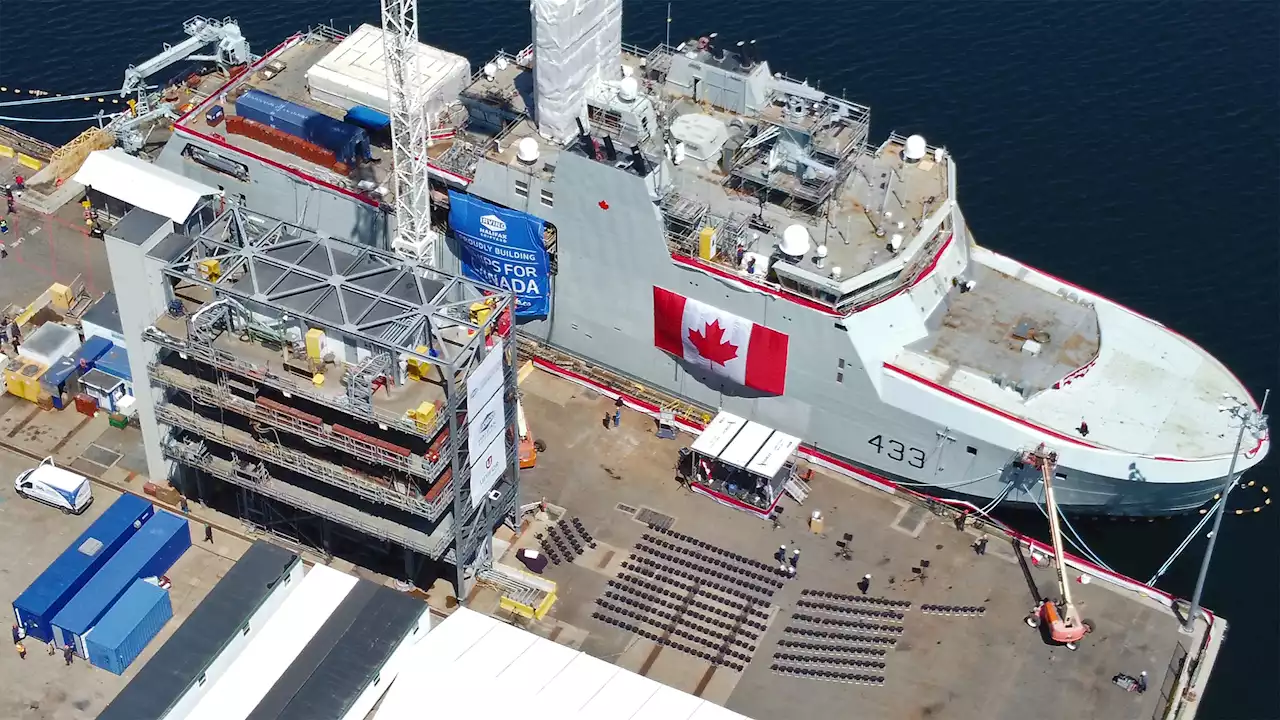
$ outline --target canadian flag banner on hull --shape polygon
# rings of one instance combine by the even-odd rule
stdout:
[[[658,348],[686,361],[745,386],[779,395],[784,393],[789,337],[784,334],[698,301],[655,286],[654,291],[654,318],[655,344]]]

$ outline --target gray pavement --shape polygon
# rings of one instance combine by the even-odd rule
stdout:
[[[654,653],[650,642],[592,618],[596,599],[617,571],[616,562],[597,562],[595,555],[549,568],[546,576],[559,583],[559,601],[553,612],[558,621],[588,631],[583,650],[627,667],[638,643],[647,657],[631,668],[717,701],[758,720],[790,720],[794,717],[999,719],[1050,718],[1152,718],[1161,702],[1160,686],[1180,638],[1174,615],[1154,602],[1098,583],[1074,586],[1084,616],[1097,624],[1077,652],[1049,645],[1022,622],[1033,602],[1033,593],[1011,547],[993,536],[986,556],[978,557],[970,547],[974,536],[890,496],[828,476],[814,475],[812,495],[801,508],[785,497],[784,528],[774,530],[769,523],[682,489],[672,477],[679,441],[657,440],[651,419],[625,411],[621,428],[605,430],[599,420],[613,408],[610,400],[537,372],[523,383],[525,413],[533,433],[549,445],[535,469],[522,473],[522,501],[548,500],[580,518],[597,540],[625,558],[646,530],[631,513],[648,508],[675,518],[674,529],[764,562],[783,544],[803,550],[798,575],[774,595],[775,614],[744,673],[707,672],[708,665],[666,648]],[[786,625],[803,626],[791,617],[803,588],[857,594],[856,584],[865,572],[873,575],[870,595],[911,601],[899,641],[887,655],[883,686],[865,686],[782,676],[770,670],[779,638],[806,639],[784,634]],[[982,617],[951,617],[921,614],[920,603],[987,607]],[[1136,674],[1148,670],[1152,688],[1145,694],[1127,693],[1109,682],[1116,673]],[[1054,571],[1033,568],[1028,575],[1043,595],[1056,595]],[[835,541],[846,532],[853,533],[852,560],[837,559]],[[826,516],[825,534],[811,534],[804,521],[815,508]],[[661,669],[668,655],[681,655],[683,665]]]

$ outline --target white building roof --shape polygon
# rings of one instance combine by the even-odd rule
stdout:
[[[521,716],[527,720],[746,720],[740,714],[476,612],[459,607],[420,642],[384,698],[374,720],[417,720],[423,717],[423,688],[440,688],[448,691],[431,694],[431,716],[444,718],[455,712],[472,720],[496,720],[509,716],[508,704],[484,701],[497,693],[518,703]]]
[[[726,412],[720,412],[693,443],[692,449],[705,456],[756,474],[772,478],[776,476],[800,445],[800,439]]]
[[[314,99],[345,109],[360,105],[388,114],[389,110],[388,86],[384,56],[384,30],[365,23],[350,34],[336,47],[306,71],[308,86]],[[443,106],[455,101],[471,79],[470,63],[467,58],[418,42],[414,51],[418,61],[418,79],[421,90],[427,98],[427,110],[437,113]]]
[[[129,155],[119,148],[92,151],[72,180],[134,206],[170,219],[177,223],[184,223],[203,197],[220,194],[218,190]]]
[[[357,582],[358,578],[317,564],[309,570],[301,585],[288,596],[266,624],[185,720],[244,720],[294,661]]]
[[[729,445],[738,433],[747,422],[744,418],[722,411],[708,424],[692,445],[692,449],[697,452],[710,457],[718,457]]]

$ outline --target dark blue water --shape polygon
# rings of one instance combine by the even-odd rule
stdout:
[[[874,140],[890,131],[919,132],[950,149],[958,161],[960,199],[979,242],[1108,296],[1176,328],[1224,361],[1256,395],[1276,382],[1280,354],[1277,209],[1280,205],[1280,99],[1277,94],[1280,5],[1267,2],[899,2],[781,3],[764,0],[707,0],[674,3],[673,40],[717,30],[725,40],[754,39],[776,68],[872,107]],[[123,68],[181,39],[180,24],[193,12],[236,17],[259,53],[308,24],[332,21],[341,27],[377,20],[378,3],[228,0],[218,5],[125,0],[104,4],[7,0],[0,4],[0,85],[63,92],[105,90],[120,84]],[[1234,622],[1201,716],[1212,720],[1278,718],[1276,590],[1280,588],[1280,503],[1261,513],[1225,519],[1205,603]],[[482,62],[498,47],[514,52],[529,43],[528,0],[421,0],[425,40]],[[1104,521],[1077,525],[1089,543],[1115,568],[1145,580],[1189,529],[1190,519],[1145,523]],[[625,40],[646,46],[663,40],[665,2],[626,2]],[[1160,583],[1169,592],[1188,594],[1195,581],[1199,544]],[[60,142],[75,132],[27,124],[30,132]],[[1261,496],[1256,486],[1233,497],[1233,507],[1253,507]],[[1250,477],[1280,488],[1272,459]],[[88,104],[74,103],[62,116],[80,115]]]

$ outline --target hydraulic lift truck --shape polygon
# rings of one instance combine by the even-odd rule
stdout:
[[[1056,453],[1048,451],[1042,443],[1028,458],[1033,465],[1041,470],[1045,493],[1046,510],[1048,515],[1055,558],[1058,585],[1061,593],[1059,603],[1043,599],[1025,620],[1029,627],[1036,628],[1043,624],[1048,628],[1048,635],[1052,642],[1066,646],[1070,650],[1076,650],[1081,639],[1094,629],[1092,623],[1081,619],[1070,595],[1070,583],[1067,578],[1059,515],[1052,484],[1057,458]]]

